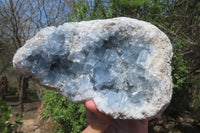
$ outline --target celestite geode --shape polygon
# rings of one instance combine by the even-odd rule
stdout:
[[[56,90],[73,102],[83,102],[89,99],[94,99],[98,109],[103,112],[110,115],[114,118],[125,119],[142,119],[155,116],[162,112],[170,102],[172,94],[171,64],[172,52],[172,47],[170,41],[166,35],[156,27],[150,23],[129,18],[121,17],[112,19],[87,21],[66,23],[57,27],[48,27],[43,29],[31,39],[27,41],[25,45],[17,51],[13,60],[13,64],[16,69],[27,76],[31,77],[39,83],[47,88],[52,88]]]

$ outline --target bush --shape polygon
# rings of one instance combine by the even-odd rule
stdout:
[[[60,95],[58,92],[50,90],[44,90],[44,94],[42,99],[45,101],[43,108],[42,114],[41,115],[45,118],[51,118],[52,122],[56,122],[60,124],[62,128],[58,129],[57,128],[57,132],[66,133],[78,133],[82,131],[87,125],[85,109],[84,105],[80,104],[75,104],[71,102],[68,101],[65,97]]]
[[[8,94],[11,95],[15,95],[17,93],[18,89],[15,87],[9,87],[9,89]]]
[[[12,116],[11,111],[11,107],[7,105],[7,103],[0,98],[0,133],[11,133],[16,132],[14,131],[18,128],[17,127],[22,125],[23,123],[20,121],[21,119],[24,115],[22,114],[16,114],[17,120],[16,119],[15,124],[8,123],[10,122],[8,121]]]
[[[30,99],[39,99],[39,98],[35,90],[32,90],[28,89],[27,92],[28,96],[26,96]]]
[[[186,75],[187,75],[189,71],[189,67],[187,65],[187,60],[185,60],[181,52],[182,47],[184,46],[184,43],[180,42],[177,42],[173,47],[173,53],[174,53],[172,61],[172,69],[173,87],[173,95],[171,103],[169,107],[167,108],[166,113],[168,115],[174,117],[176,117],[181,113],[186,110],[188,110],[189,102],[190,102],[189,93],[189,87],[187,81]]]

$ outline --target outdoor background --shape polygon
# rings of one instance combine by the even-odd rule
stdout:
[[[200,0],[0,0],[0,78],[7,76],[7,81],[5,86],[5,80],[1,80],[1,89],[6,87],[8,90],[0,101],[0,132],[4,133],[9,132],[49,132],[72,133],[80,133],[87,125],[84,105],[78,105],[70,102],[56,92],[46,90],[38,85],[30,79],[19,75],[12,67],[12,58],[17,49],[23,46],[25,42],[36,34],[42,28],[49,26],[57,26],[66,22],[70,22],[86,20],[103,19],[124,16],[141,20],[147,21],[155,25],[168,35],[173,46],[173,50],[174,54],[172,62],[173,90],[173,97],[170,105],[160,118],[149,120],[149,132],[159,132],[195,133],[200,133],[200,44]]]

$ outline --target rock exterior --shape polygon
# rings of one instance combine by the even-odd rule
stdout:
[[[172,46],[167,36],[155,26],[147,22],[141,21],[134,19],[124,17],[109,19],[66,23],[57,27],[48,27],[43,29],[32,38],[33,39],[28,40],[24,46],[18,50],[14,57],[13,62],[14,67],[20,72],[27,76],[29,76],[40,84],[44,86],[48,89],[54,89],[70,100],[77,103],[82,103],[87,100],[92,99],[94,100],[99,110],[111,116],[116,119],[143,119],[156,116],[162,112],[170,102],[172,95],[171,60],[172,56]]]

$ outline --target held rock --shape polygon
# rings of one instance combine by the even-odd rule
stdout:
[[[33,39],[28,40],[24,46],[18,50],[13,59],[13,64],[16,69],[27,76],[31,76],[36,81],[47,88],[52,88],[59,92],[73,102],[83,102],[89,99],[93,99],[95,102],[99,110],[115,118],[124,119],[143,119],[159,115],[167,106],[171,100],[172,94],[171,62],[172,54],[172,47],[170,41],[166,35],[156,27],[150,23],[129,18],[122,17],[110,19],[66,23],[57,27],[48,27],[43,29],[32,38]]]

